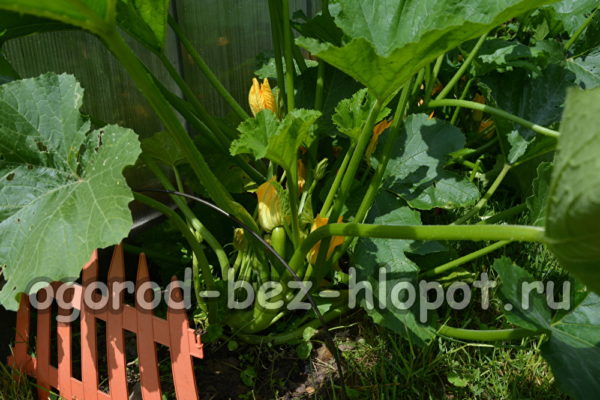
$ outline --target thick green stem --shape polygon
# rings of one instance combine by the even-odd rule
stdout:
[[[290,21],[289,0],[282,0],[282,8],[283,28],[284,48],[285,66],[286,70],[285,79],[285,83],[287,98],[288,113],[295,109],[294,77],[293,42],[292,32],[291,30]]]
[[[278,0],[268,0],[269,8],[269,12],[271,24],[271,31],[273,43],[274,54],[277,77],[277,82],[279,90],[279,99],[285,98],[286,94],[285,87],[285,78],[282,59],[283,59],[282,46],[282,29],[280,21],[279,14],[276,2]]]
[[[170,218],[180,231],[190,246],[199,261],[206,260],[203,250],[199,242],[184,220],[173,210],[167,206],[151,198],[139,193],[134,193],[135,200],[139,202],[155,209]],[[212,274],[208,263],[200,263],[205,282],[209,290],[213,290],[216,288]]]
[[[537,133],[554,138],[558,138],[561,134],[559,132],[539,125],[509,113],[503,110],[486,105],[471,101],[459,100],[444,99],[442,100],[433,100],[427,105],[432,108],[449,106],[462,107],[484,112],[504,118],[505,118],[521,125]]]
[[[217,124],[213,117],[208,112],[202,103],[198,99],[192,90],[178,72],[164,53],[159,53],[158,56],[167,71],[181,90],[185,98],[193,107],[213,133],[221,145],[225,150],[229,149],[230,141]]]
[[[344,175],[353,153],[355,147],[353,142],[348,149],[338,170],[335,177],[334,181],[331,186],[328,193],[325,201],[322,207],[320,214],[322,217],[326,217],[332,205]]]
[[[427,271],[420,275],[423,278],[429,278],[446,273],[480,257],[484,256],[505,246],[512,242],[508,241],[500,241],[491,245],[479,250],[444,264]]]
[[[332,214],[332,220],[336,220],[341,214],[341,210],[350,193],[350,190],[363,157],[366,148],[372,136],[373,129],[382,106],[381,100],[376,100],[371,109],[358,140],[347,169],[342,180],[340,188],[340,195],[336,201]]]
[[[485,206],[496,191],[507,175],[511,168],[511,164],[505,164],[499,174],[494,181],[483,197],[479,201],[469,212],[460,218],[453,223],[457,225],[463,224],[468,221],[473,217],[477,215],[481,209]]]
[[[470,79],[465,86],[463,90],[459,99],[464,100],[469,92],[471,86],[474,81],[474,79]],[[456,107],[450,122],[453,125],[455,125],[460,113],[461,107]]]
[[[250,118],[249,114],[247,113],[233,97],[229,91],[225,88],[219,79],[210,68],[184,33],[181,28],[171,15],[169,18],[169,24],[188,53],[213,87],[238,116],[243,120]]]
[[[412,78],[402,90],[400,98],[394,117],[390,132],[384,146],[382,158],[371,180],[366,193],[360,205],[355,217],[356,222],[363,222],[379,190],[385,172],[392,155],[398,138],[400,134],[409,97],[410,89],[412,85]]]
[[[227,272],[230,266],[229,259],[226,253],[217,239],[201,222],[196,216],[183,198],[175,195],[170,195],[171,198],[187,219],[193,229],[197,231],[201,237],[213,251],[217,257],[224,279],[227,275]],[[175,189],[167,177],[156,163],[146,157],[144,160],[146,164],[166,190],[175,191]]]
[[[199,118],[192,110],[191,105],[171,92],[159,82],[155,82],[163,94],[168,101],[186,120],[192,127],[205,136],[216,149],[220,149],[225,154],[230,155],[229,148],[223,145],[214,135],[213,131],[203,122]],[[267,180],[262,173],[257,170],[251,165],[242,159],[241,156],[236,156],[231,158],[235,164],[241,168],[247,175],[259,184]]]
[[[521,328],[511,329],[487,330],[475,330],[456,328],[445,326],[439,328],[437,333],[444,336],[460,340],[471,341],[508,341],[521,339],[529,337],[539,336],[543,333],[526,330]]]
[[[446,240],[469,241],[500,241],[504,240],[534,242],[545,242],[544,229],[539,227],[515,225],[417,225],[411,226],[359,224],[353,223],[344,224],[334,223],[323,226],[310,234],[295,252],[289,264],[296,271],[305,261],[305,257],[313,246],[323,239],[335,236],[397,239],[420,240]]]
[[[479,224],[492,224],[507,220],[507,219],[519,214],[528,208],[526,202],[521,204],[502,211],[491,216],[476,223]]]
[[[299,245],[300,241],[300,228],[298,210],[299,193],[298,188],[298,173],[297,162],[295,159],[291,168],[287,173],[287,186],[289,194],[289,202],[291,217],[291,227],[292,233],[291,237],[292,241],[295,246]]]
[[[600,9],[600,7],[597,7],[591,14],[577,30],[570,39],[566,42],[564,47],[566,51],[570,50],[570,49],[580,36],[585,30],[593,20],[596,14]]]
[[[488,34],[482,35],[463,64],[436,98],[436,100],[440,100],[445,98],[447,96],[467,70],[484,43],[486,39]]]
[[[256,223],[244,207],[234,201],[230,194],[212,172],[201,153],[197,149],[193,141],[179,121],[175,113],[163,96],[144,66],[118,33],[114,31],[102,37],[104,42],[114,55],[120,60],[131,76],[139,89],[148,101],[163,123],[175,142],[182,152],[193,171],[217,205],[234,215],[254,229],[258,230]]]
[[[350,193],[351,187],[363,157],[366,148],[372,136],[373,129],[382,106],[381,100],[376,100],[371,109],[355,148],[347,169],[342,180],[340,188],[340,192],[328,221],[337,221],[341,213],[344,204]],[[330,242],[330,238],[326,238],[320,247],[317,258],[316,266],[324,266]]]
[[[239,338],[244,341],[251,344],[263,344],[270,343],[275,345],[286,344],[290,344],[302,340],[305,330],[310,328],[317,329],[322,327],[320,320],[316,319],[298,328],[286,333],[274,335],[238,335]],[[323,319],[326,323],[342,316],[350,310],[345,306],[339,306],[328,312],[323,315]]]
[[[389,135],[384,146],[382,158],[371,180],[364,197],[355,216],[355,221],[359,222],[363,222],[379,190],[386,169],[401,131],[401,125],[404,119],[412,86],[413,79],[411,79],[402,90]],[[321,279],[329,271],[329,266],[335,263],[346,251],[352,242],[352,238],[347,238],[341,246],[337,248],[328,261],[327,266],[320,269],[318,275],[315,280]],[[311,272],[307,271],[309,277]]]

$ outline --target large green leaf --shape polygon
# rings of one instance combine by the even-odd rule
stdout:
[[[600,217],[600,176],[597,172],[600,166],[600,87],[587,91],[576,89],[570,89],[567,99],[552,179],[546,223],[546,236],[551,247],[561,264],[593,290],[600,292]]]
[[[404,1],[394,0],[366,1],[362,0],[340,0],[329,7],[336,23],[350,39],[340,47],[311,38],[298,38],[298,44],[320,58],[349,74],[369,88],[379,99],[385,99],[401,87],[413,74],[443,53],[466,41],[482,35],[493,27],[526,11],[553,2],[549,0],[500,0],[496,1],[480,0],[408,0]]]
[[[577,400],[586,400],[596,398],[600,392],[600,334],[600,298],[594,294],[589,294],[576,308],[558,320],[553,322],[549,341],[542,346],[542,355],[550,364],[559,386],[562,390]]]
[[[556,13],[554,17],[562,23],[563,27],[568,34],[571,35],[576,32],[579,27],[583,24],[586,19],[588,13],[589,13],[598,6],[598,0],[562,0],[547,7],[551,9]]]
[[[495,261],[493,267],[498,273],[502,282],[500,292],[505,304],[505,313],[509,322],[530,330],[543,332],[548,335],[548,339],[542,347],[542,355],[550,364],[557,382],[563,391],[578,400],[594,399],[600,391],[600,322],[600,297],[593,293],[564,292],[565,297],[570,295],[565,304],[568,304],[568,310],[561,310],[552,318],[546,294],[532,290],[527,292],[528,304],[523,301],[524,284],[532,284],[537,281],[525,270],[515,265],[507,258],[502,258]]]
[[[559,122],[568,87],[574,86],[575,76],[571,71],[557,65],[551,65],[535,78],[530,72],[520,69],[507,73],[497,73],[486,76],[483,80],[483,87],[489,90],[488,100],[491,104],[518,116],[534,122],[543,126],[548,126]],[[537,135],[529,129],[500,117],[494,117],[496,125],[507,160],[511,164],[524,160],[553,149],[556,143],[555,139]]]
[[[170,0],[118,0],[117,7],[117,21],[119,26],[146,45],[160,52],[165,47],[167,19],[169,8]]]
[[[21,14],[10,11],[0,11],[0,28],[3,30],[0,33],[0,43],[4,42],[11,39],[29,35],[31,34],[58,30],[71,29],[74,27],[51,19],[42,18],[30,15]]]
[[[36,0],[0,0],[0,9],[7,10],[23,14],[28,14],[43,18],[59,21],[82,28],[101,35],[110,31],[114,28],[115,22],[115,8],[116,0],[48,0],[44,1]]]
[[[269,110],[263,110],[254,118],[250,118],[240,124],[238,129],[241,133],[240,137],[231,144],[231,155],[252,154],[256,159],[267,158],[279,165],[288,171],[292,169],[296,161],[298,148],[307,141],[315,128],[315,123],[321,115],[319,111],[298,109],[289,113],[283,121],[279,121],[273,112]]]
[[[363,291],[359,292],[361,305],[375,322],[398,333],[414,342],[423,343],[433,339],[434,333],[430,326],[420,322],[418,312],[420,299],[418,293],[413,307],[406,310],[395,306],[392,300],[392,293],[393,287],[402,282],[418,287],[417,276],[419,267],[406,256],[405,252],[411,252],[414,242],[406,240],[360,238],[354,251],[353,264],[357,271],[356,278],[358,282],[367,281],[372,285],[373,301],[372,308]],[[383,191],[377,197],[366,221],[368,223],[395,225],[421,225],[419,213],[403,205],[403,202],[391,194]],[[379,268],[384,268],[386,272],[386,278],[384,282],[379,280]],[[381,296],[384,292],[386,307],[380,307]],[[399,301],[407,301],[405,296]],[[400,293],[405,295],[406,291]]]
[[[37,78],[17,81],[0,86],[0,236],[0,263],[5,284],[0,293],[0,304],[14,311],[18,305],[16,294],[29,291],[31,282],[39,278],[57,280],[76,277],[93,250],[117,243],[128,234],[132,221],[128,205],[133,198],[122,174],[123,168],[134,163],[140,152],[136,135],[130,130],[111,125],[90,133],[90,123],[84,120],[79,112],[83,97],[83,90],[73,76],[48,74]]]
[[[461,131],[447,122],[436,119],[430,119],[424,114],[415,114],[408,117],[404,124],[398,144],[395,148],[385,173],[384,180],[384,187],[396,193],[406,200],[413,207],[426,210],[434,208],[452,208],[468,206],[476,202],[479,197],[479,192],[476,186],[465,178],[443,169],[451,153],[464,148],[465,138]]]

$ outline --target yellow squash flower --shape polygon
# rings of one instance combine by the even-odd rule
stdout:
[[[330,242],[329,247],[327,252],[326,259],[329,259],[333,252],[336,248],[344,243],[345,238],[341,236],[332,236]],[[320,248],[321,242],[316,243],[308,254],[308,260],[312,265],[316,264]],[[312,232],[325,225],[328,224],[329,220],[328,218],[321,217],[317,215],[312,224],[311,231]],[[343,222],[343,217],[339,217],[338,222],[339,223]]]
[[[267,109],[272,111],[272,112],[276,113],[276,105],[275,98],[271,89],[269,82],[266,77],[261,85],[256,78],[253,78],[253,84],[250,90],[248,99],[251,110],[255,117],[260,111]]]
[[[372,137],[367,148],[365,152],[365,159],[370,166],[370,161],[371,157],[375,150],[377,146],[378,141],[381,134],[392,125],[393,121],[392,120],[388,121],[384,120],[377,124],[374,128]]]
[[[259,187],[256,191],[258,202],[258,222],[263,229],[268,232],[279,226],[283,226],[285,214],[284,208],[284,199],[283,190],[274,177],[259,186]]]

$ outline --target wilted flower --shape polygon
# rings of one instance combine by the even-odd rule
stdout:
[[[284,225],[285,211],[285,194],[282,187],[276,182],[275,176],[261,185],[256,192],[258,199],[258,221],[260,225],[265,231],[270,232],[276,227]]]
[[[233,245],[236,250],[241,251],[245,251],[248,247],[248,241],[246,237],[245,238],[245,233],[244,229],[240,228],[236,228],[235,230],[234,228],[234,234]]]
[[[302,193],[306,182],[306,169],[302,160],[298,160],[297,165],[297,171],[298,179],[297,183],[299,192]]]
[[[370,159],[376,148],[378,143],[379,137],[385,130],[391,126],[393,122],[392,120],[388,121],[384,120],[378,124],[374,127],[372,136],[368,146],[365,152],[366,161],[370,164]]]
[[[327,252],[326,259],[329,259],[333,252],[336,248],[344,243],[344,237],[340,236],[332,236],[330,242],[329,247]],[[321,241],[315,244],[308,254],[308,260],[312,265],[316,264],[320,248]],[[328,218],[321,217],[317,215],[312,224],[311,231],[312,232],[325,225],[328,224],[329,220]],[[339,217],[338,222],[339,223],[343,222],[343,217]]]
[[[255,117],[260,111],[267,109],[270,110],[276,114],[276,104],[274,96],[267,78],[264,79],[262,84],[255,78],[253,78],[253,84],[249,92],[249,104],[252,112]]]

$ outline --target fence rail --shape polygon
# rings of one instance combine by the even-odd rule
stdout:
[[[98,279],[98,255],[95,251],[83,270],[82,285],[72,285],[68,292],[70,296],[69,306],[80,312],[81,344],[81,380],[73,378],[72,363],[73,359],[72,348],[72,323],[57,322],[57,337],[58,367],[51,366],[51,307],[37,311],[37,330],[35,340],[35,356],[31,356],[29,347],[30,337],[31,306],[27,296],[23,296],[17,316],[17,338],[12,356],[8,362],[37,380],[39,399],[47,399],[50,390],[57,390],[62,397],[69,400],[125,400],[129,398],[127,378],[125,344],[125,330],[136,334],[142,400],[162,400],[162,395],[156,348],[156,343],[169,347],[175,392],[178,400],[197,400],[198,395],[193,366],[193,358],[203,358],[203,349],[200,337],[190,326],[185,311],[169,308],[165,320],[140,306],[136,296],[136,307],[124,304],[122,291],[118,294],[120,307],[116,310],[95,311],[87,308],[81,298],[87,286]],[[109,394],[99,389],[99,382],[97,320],[106,322],[106,340]],[[125,282],[125,270],[123,250],[121,246],[117,246],[114,251],[108,274],[108,282]],[[142,254],[139,258],[136,283],[136,290],[144,283],[150,281],[146,257]],[[110,290],[107,297],[95,292],[94,301],[112,303],[114,294]],[[172,293],[173,301],[181,301],[183,294],[181,288],[177,287]],[[72,310],[58,308],[58,315],[68,315]],[[47,298],[40,298],[39,302],[46,303]],[[58,290],[61,283],[52,285]],[[146,290],[144,296],[153,295]]]

